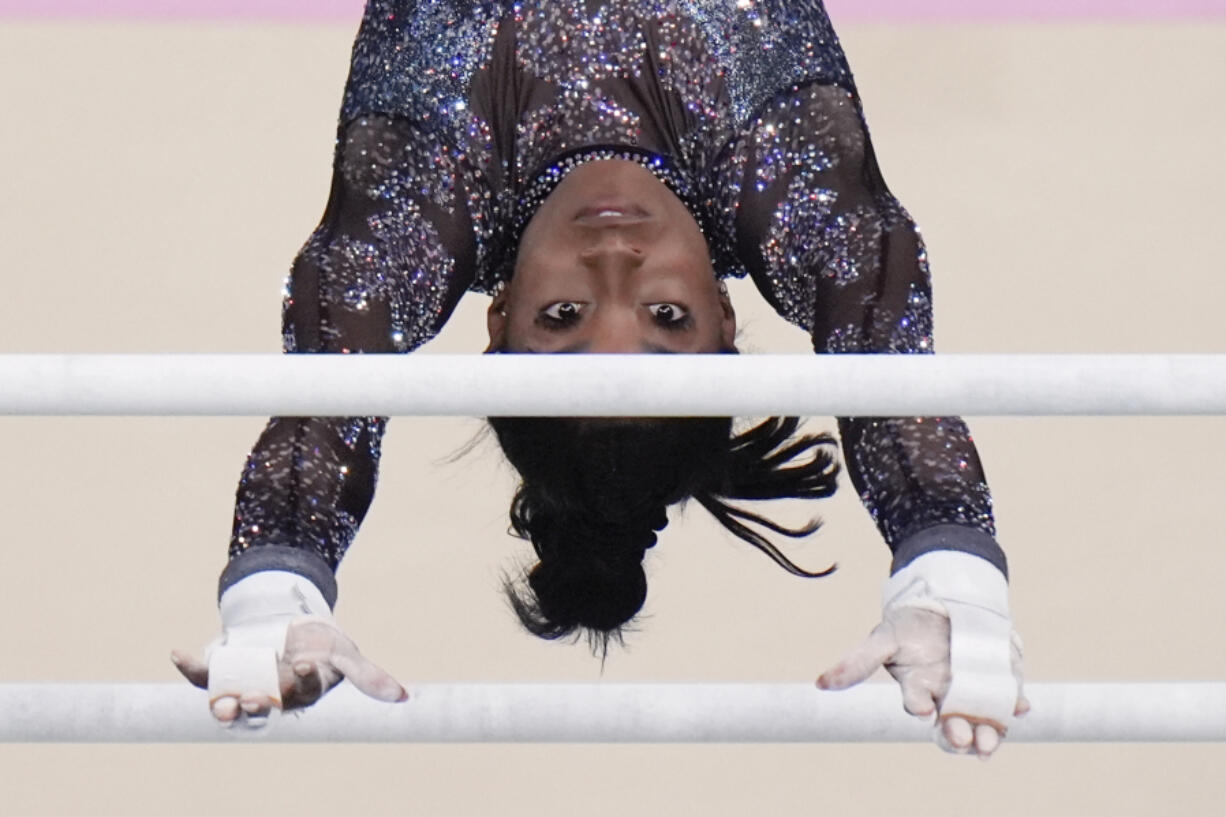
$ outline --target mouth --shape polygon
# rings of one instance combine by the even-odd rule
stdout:
[[[577,213],[574,220],[578,223],[588,226],[616,226],[640,223],[651,219],[651,214],[637,205],[618,203],[599,203],[584,208]]]

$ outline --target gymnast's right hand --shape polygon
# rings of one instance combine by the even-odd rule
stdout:
[[[402,702],[409,694],[391,675],[361,655],[354,642],[335,625],[330,608],[314,584],[297,574],[281,571],[265,571],[252,574],[231,586],[222,596],[219,604],[224,633],[206,648],[204,660],[177,650],[170,657],[180,671],[192,684],[208,690],[211,712],[223,727],[239,724],[252,728],[261,728],[276,711],[308,707],[345,678],[366,695],[385,702]]]

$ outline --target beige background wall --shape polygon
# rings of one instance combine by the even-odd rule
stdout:
[[[1226,287],[1221,248],[1226,131],[1226,25],[851,27],[843,31],[890,184],[925,227],[936,273],[939,349],[970,352],[1226,352],[1221,320]],[[276,351],[281,277],[325,203],[333,126],[352,29],[4,23],[0,30],[0,352]],[[988,764],[945,756],[931,746],[769,747],[223,747],[0,746],[0,809],[6,814],[670,814],[1220,814],[1226,746],[1012,746]],[[259,419],[144,419],[0,419],[0,503],[4,517],[0,605],[0,680],[175,680],[167,651],[204,644],[215,632],[214,580],[224,561],[234,483]],[[1011,556],[1016,622],[1027,641],[1028,677],[1041,681],[1226,679],[1226,555],[1221,530],[1226,420],[971,419],[997,498],[1001,538]],[[541,643],[519,633],[497,591],[500,573],[527,557],[528,546],[504,535],[511,478],[488,440],[458,463],[444,460],[480,430],[479,422],[399,419],[389,433],[379,498],[341,574],[340,618],[366,651],[404,680],[599,680],[601,666],[580,647]],[[793,552],[808,565],[839,561],[840,572],[823,582],[800,582],[714,528],[697,508],[673,523],[648,561],[652,590],[642,628],[603,670],[607,681],[808,681],[872,626],[888,555],[850,490],[823,508],[825,532]],[[740,286],[735,293],[751,351],[804,351],[805,343]],[[473,297],[431,350],[477,352],[484,300]]]

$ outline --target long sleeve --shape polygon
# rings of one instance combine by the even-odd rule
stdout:
[[[340,129],[331,194],[323,219],[295,260],[286,288],[283,320],[284,350],[293,353],[384,353],[412,351],[436,334],[473,278],[475,245],[467,198],[477,179],[462,168],[463,155],[402,118],[370,115],[356,119]],[[229,563],[221,578],[221,591],[252,572],[271,569],[291,570],[312,579],[331,604],[335,599],[334,571],[354,537],[373,497],[385,420],[377,417],[349,418],[272,418],[248,458],[237,493]]]
[[[768,104],[731,149],[726,171],[735,199],[737,252],[765,297],[785,318],[809,331],[816,353],[932,353],[931,287],[924,244],[913,221],[883,183],[854,90],[837,85],[811,84],[792,88]],[[842,417],[837,419],[850,478],[894,554],[894,571],[930,550],[958,550],[977,554],[1005,571],[1004,555],[996,543],[990,494],[970,432],[957,417],[899,418]]]

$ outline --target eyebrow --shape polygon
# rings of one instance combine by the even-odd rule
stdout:
[[[584,341],[550,352],[544,352],[526,346],[523,352],[529,354],[576,354],[587,353],[591,342]],[[677,354],[677,352],[662,345],[653,343],[644,343],[641,348],[641,353],[662,354]]]

